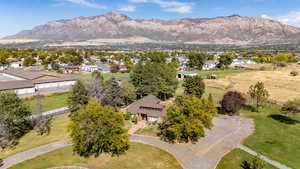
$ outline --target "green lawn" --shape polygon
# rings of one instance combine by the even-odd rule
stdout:
[[[268,105],[260,113],[252,112],[245,110],[241,111],[241,115],[254,119],[255,123],[255,133],[249,137],[245,140],[244,145],[272,159],[280,162],[292,168],[296,169],[300,168],[300,121],[295,121],[284,115],[280,114],[280,108],[277,106],[272,106]]]
[[[104,78],[104,80],[108,80],[112,77],[116,77],[117,79],[125,77],[126,78],[130,77],[129,76],[129,73],[105,73],[107,74],[102,74]],[[83,81],[90,80],[91,78],[91,74],[76,74],[72,75],[72,76],[78,79]]]
[[[34,131],[32,131],[28,133],[20,139],[20,141],[18,145],[12,149],[0,152],[0,158],[4,158],[14,154],[22,152],[30,149],[35,147],[51,143],[56,141],[68,139],[67,125],[69,124],[69,120],[68,115],[61,115],[59,116],[58,116],[53,119],[51,131],[49,135],[40,136]]]
[[[254,158],[255,157],[251,155],[244,151],[240,149],[235,149],[223,157],[221,161],[219,163],[217,167],[217,169],[247,169],[242,167],[242,163],[246,160],[246,161],[251,162]],[[264,169],[275,169],[277,168],[267,163],[265,163],[266,165]]]
[[[151,125],[153,126],[149,126],[142,128],[135,132],[135,134],[150,136],[157,137],[158,130],[158,126],[156,125]]]
[[[252,71],[250,70],[234,69],[226,69],[224,70],[214,70],[202,71],[204,70],[200,71],[196,71],[197,74],[198,72],[198,76],[199,75],[203,78],[205,79],[207,76],[207,75],[212,74],[214,74],[218,76],[218,78],[223,78],[228,75],[230,75],[246,72]]]
[[[106,155],[102,155],[97,158],[92,157],[88,158],[84,158],[74,154],[71,146],[56,150],[42,155],[30,160],[25,161],[10,168],[11,169],[43,169],[51,167],[60,166],[78,166],[87,167],[91,169],[182,169],[181,167],[174,157],[168,153],[162,150],[152,146],[139,143],[131,143],[129,151],[125,154],[118,157],[111,157]]]
[[[67,106],[67,101],[68,93],[64,93],[60,94],[56,94],[48,96],[46,96],[42,97],[41,101],[42,105],[42,112],[43,112],[55,109],[60,108]],[[25,103],[29,105],[30,109],[34,114],[36,110],[36,105],[37,101],[36,98],[32,98],[30,99],[25,99]]]

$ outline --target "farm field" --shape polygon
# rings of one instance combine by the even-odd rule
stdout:
[[[58,166],[78,166],[87,167],[93,169],[163,169],[183,169],[173,156],[166,152],[158,148],[152,146],[139,143],[131,143],[130,148],[127,153],[118,157],[111,157],[107,155],[100,155],[100,157],[95,157],[85,158],[74,154],[71,146],[56,150],[39,156],[33,159],[28,160],[11,167],[10,169],[41,169]]]
[[[251,162],[255,157],[240,149],[235,149],[223,157],[221,161],[219,163],[216,169],[247,169],[242,167],[242,164],[244,161]],[[265,168],[263,169],[275,169],[277,168],[267,163],[265,163]]]
[[[19,144],[15,147],[14,148],[3,151],[0,152],[0,158],[4,158],[33,148],[36,147],[47,144],[57,141],[64,140],[68,139],[68,136],[67,127],[69,123],[69,119],[68,115],[62,115],[55,117],[52,122],[52,126],[50,134],[41,136],[37,134],[34,130],[28,133],[19,140]]]
[[[270,94],[270,99],[275,100],[279,102],[284,102],[290,99],[293,99],[299,97],[300,89],[300,76],[295,77],[290,75],[291,70],[295,70],[300,71],[300,66],[294,66],[292,67],[282,68],[278,70],[270,71],[255,71],[240,73],[233,75],[229,75],[225,77],[214,80],[210,80],[206,79],[205,82],[207,86],[216,88],[224,90],[235,90],[239,91],[243,93],[247,93],[249,86],[259,81],[263,82]]]

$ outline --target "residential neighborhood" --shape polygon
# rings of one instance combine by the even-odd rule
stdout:
[[[0,2],[0,10],[3,14],[0,34],[0,169],[300,169],[300,38],[299,3],[294,0],[279,1],[279,0],[216,1],[200,0],[133,0],[115,1],[95,0],[12,0]]]

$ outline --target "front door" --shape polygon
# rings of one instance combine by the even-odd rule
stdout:
[[[147,120],[147,114],[141,114],[142,120]]]

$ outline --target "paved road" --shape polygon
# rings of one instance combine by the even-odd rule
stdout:
[[[135,135],[131,136],[131,140],[135,142],[139,142],[152,145],[160,148],[174,155],[175,157],[180,163],[184,169],[214,169],[223,156],[229,152],[233,149],[237,147],[241,148],[251,154],[255,155],[257,153],[244,146],[239,144],[254,131],[254,125],[252,120],[240,117],[235,117],[221,116],[213,119],[214,126],[212,130],[206,130],[206,136],[199,141],[198,143],[194,144],[171,144],[161,141],[160,138]],[[53,143],[38,147],[32,149],[9,157],[4,160],[4,166],[0,167],[0,169],[4,169],[16,164],[35,157],[42,154],[70,145],[65,141],[60,141]],[[275,161],[270,160],[263,156],[263,160],[268,162],[281,169],[290,169]]]
[[[249,119],[244,118],[235,116],[235,117],[221,116],[213,119],[214,126],[212,130],[207,130],[205,138],[202,138],[198,143],[194,144],[169,144],[162,141],[157,138],[153,137],[149,137],[134,135],[132,136],[132,140],[134,141],[152,145],[160,148],[167,151],[175,156],[175,157],[181,164],[184,169],[214,169],[223,156],[239,145],[242,141],[244,139],[254,132],[254,128],[253,121]]]
[[[292,169],[282,164],[277,162],[277,161],[272,160],[264,156],[260,155],[262,160],[263,160],[280,169]],[[257,154],[257,153],[249,148],[245,146],[240,144],[239,146],[238,144],[238,148],[239,148],[249,153],[250,154],[254,155],[255,157]]]
[[[66,141],[60,141],[37,147],[26,151],[15,155],[13,155],[3,160],[4,165],[0,167],[0,169],[5,169],[10,167],[13,165],[17,164],[26,160],[34,158],[39,155],[55,150],[69,145],[70,144]]]

